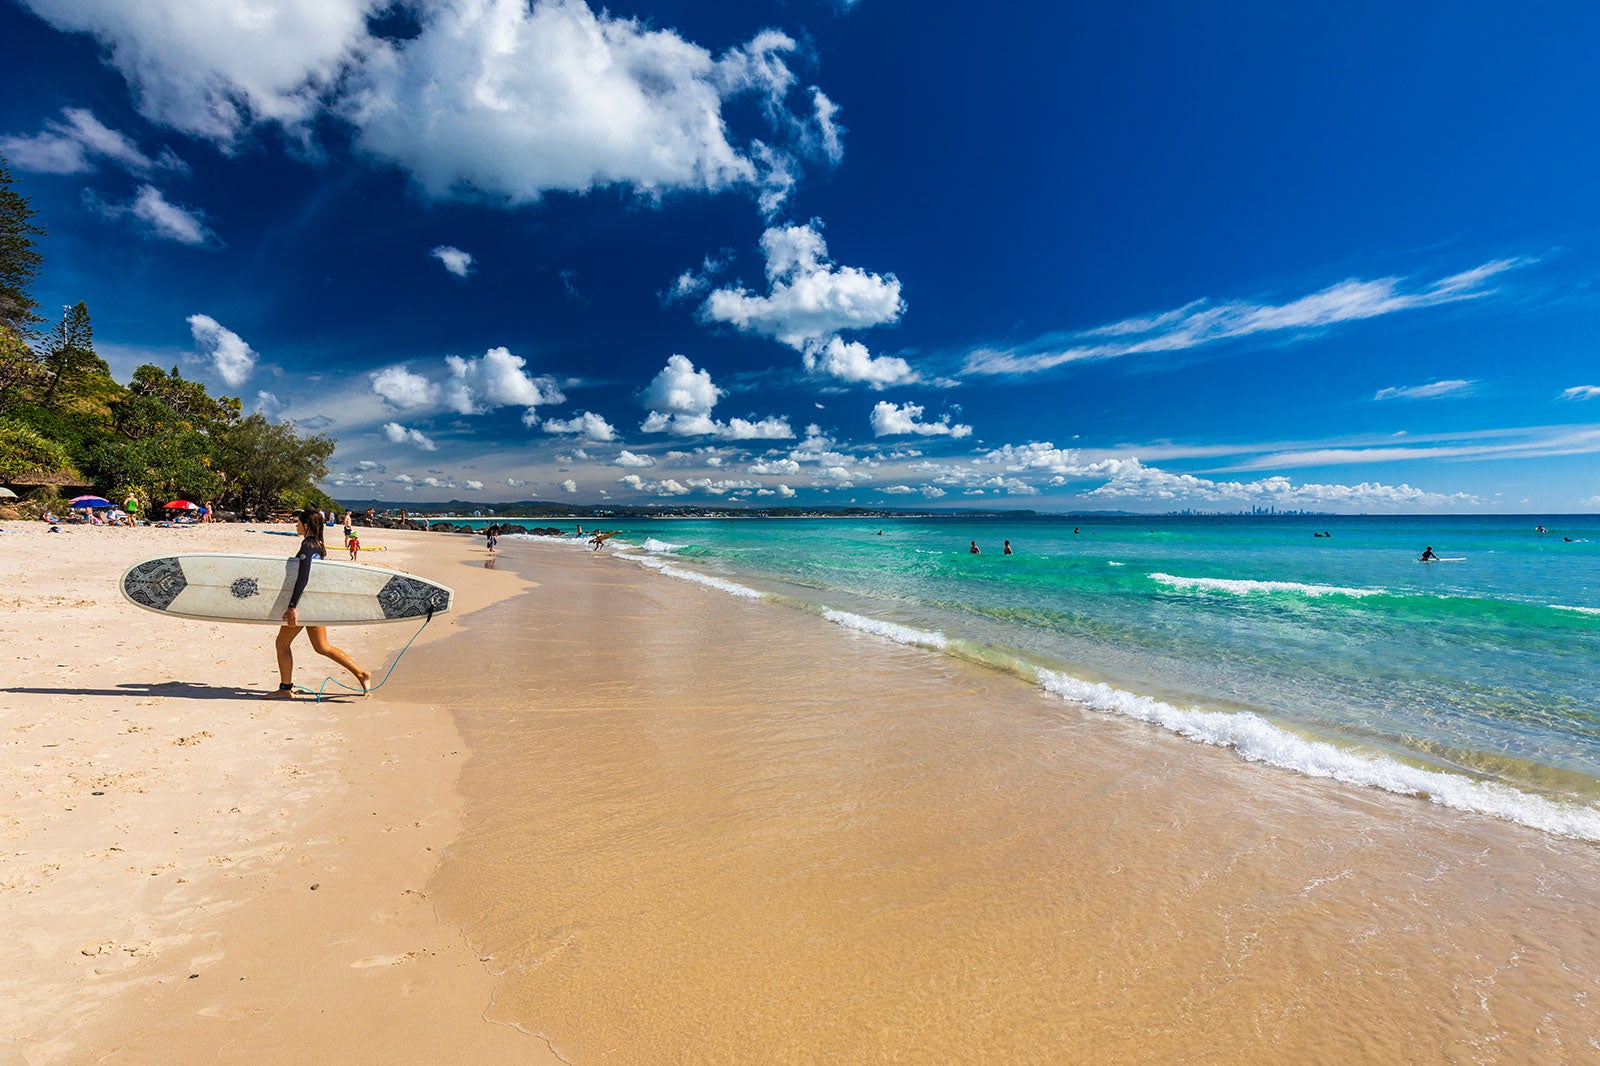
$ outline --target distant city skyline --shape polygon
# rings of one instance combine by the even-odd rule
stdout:
[[[0,150],[49,233],[35,295],[45,311],[86,300],[99,349],[120,381],[150,361],[339,441],[326,491],[341,498],[753,506],[1023,508],[1039,510],[1561,513],[1600,511],[1600,377],[1593,121],[1600,98],[1589,53],[1600,12],[1578,3],[1525,12],[1488,4],[1300,10],[1262,2],[1195,11],[1028,3],[989,13],[950,3],[898,10],[872,0],[592,5],[576,0],[446,0],[421,6],[368,0],[4,0],[0,20],[12,56],[0,105]]]

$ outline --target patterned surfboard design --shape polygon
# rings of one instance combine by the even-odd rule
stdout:
[[[270,556],[197,553],[148,559],[128,569],[121,580],[122,595],[137,606],[166,615],[197,619],[280,625],[298,570],[298,559]],[[450,610],[454,594],[449,588],[416,576],[370,566],[320,559],[313,562],[307,586],[296,611],[301,625],[335,625],[409,621]]]

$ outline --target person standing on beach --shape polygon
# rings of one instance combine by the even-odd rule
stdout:
[[[353,535],[353,514],[348,510],[344,513],[343,530],[343,534],[347,542]]]
[[[138,519],[139,503],[134,494],[130,492],[124,505],[123,510],[127,513],[129,524],[133,526],[138,526]]]
[[[498,524],[493,524],[486,529],[487,544],[487,548],[490,553],[495,552],[497,544],[499,532],[499,528]]]
[[[298,575],[275,644],[281,682],[276,690],[262,694],[262,698],[292,699],[294,695],[292,642],[303,628],[307,631],[313,650],[333,660],[355,676],[365,695],[372,675],[363,669],[346,653],[328,642],[326,625],[301,626],[297,614],[297,605],[306,588],[313,560],[327,557],[323,536],[323,514],[318,510],[306,509],[296,513],[297,531],[303,538],[300,548],[294,557],[299,561]]]

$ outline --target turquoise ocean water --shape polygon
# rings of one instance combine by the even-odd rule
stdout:
[[[1600,705],[1592,679],[1600,657],[1600,516],[1031,518],[620,520],[612,551],[669,576],[699,581],[731,594],[762,597],[881,637],[987,663],[1114,717],[1136,718],[1276,767],[1414,795],[1569,835],[1600,840]],[[1416,561],[1427,545],[1446,561]]]

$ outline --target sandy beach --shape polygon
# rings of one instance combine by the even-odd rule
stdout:
[[[467,752],[445,707],[397,702],[386,689],[367,699],[257,701],[276,681],[269,627],[170,621],[131,606],[116,591],[120,572],[138,559],[185,550],[285,554],[293,541],[239,525],[126,529],[72,526],[48,535],[42,523],[15,522],[1,535],[4,748],[0,750],[0,951],[10,962],[0,972],[0,1060],[21,1062],[555,1061],[535,1038],[483,1019],[493,980],[456,931],[438,924],[425,885],[459,828],[462,808],[452,786]],[[484,571],[482,540],[386,530],[363,563],[430,575],[457,590],[458,613],[437,618],[412,649],[450,635],[467,613],[526,588],[514,573]],[[335,628],[332,638],[380,677],[415,626]],[[296,681],[316,686],[333,666],[298,644]]]
[[[0,980],[6,1055],[20,1062],[924,1062],[1593,1062],[1600,863],[1592,846],[1406,797],[1246,764],[1229,752],[1074,706],[1008,675],[564,544],[512,538],[490,562],[477,537],[384,532],[370,563],[419,573],[455,587],[460,609],[429,626],[384,689],[367,700],[256,702],[275,680],[268,628],[169,622],[122,602],[114,580],[131,561],[173,550],[275,551],[276,540],[240,527],[2,534],[8,606],[0,631],[7,658],[0,924],[10,966]],[[336,630],[333,637],[379,675],[413,630],[384,626]],[[297,679],[318,682],[323,661],[302,652]]]

